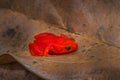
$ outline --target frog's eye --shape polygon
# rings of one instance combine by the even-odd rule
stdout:
[[[71,48],[71,46],[66,46],[65,48],[66,50],[70,50]]]

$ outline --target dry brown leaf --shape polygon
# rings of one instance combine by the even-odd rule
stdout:
[[[92,0],[94,1],[86,0],[31,0],[27,1],[23,0],[1,0],[0,3],[0,7],[10,9],[12,10],[7,10],[1,9],[0,12],[0,55],[1,55],[0,59],[0,63],[4,63],[13,61],[14,60],[10,58],[7,56],[6,58],[5,54],[12,56],[12,57],[32,72],[43,78],[53,80],[119,80],[120,78],[120,26],[120,22],[119,24],[120,18],[120,12],[119,8],[120,2],[119,0],[116,0],[116,2],[112,0]],[[33,40],[33,36],[38,33],[40,33],[41,32],[51,32],[58,35],[62,33],[63,33],[74,38],[78,42],[79,46],[79,47],[77,51],[70,54],[58,56],[40,57],[34,57],[30,55],[29,51],[27,46],[29,42]],[[34,19],[40,19],[38,20],[32,20]],[[8,58],[10,59],[5,59]]]
[[[0,10],[0,17],[1,15],[0,22],[0,48],[0,54],[2,55],[6,54],[10,55],[16,60],[32,72],[33,72],[39,76],[45,78],[45,79],[56,80],[71,80],[73,79],[78,80],[82,79],[103,80],[107,80],[111,79],[114,80],[118,80],[120,75],[119,73],[120,65],[119,66],[120,58],[120,49],[114,46],[108,45],[103,43],[97,39],[95,38],[90,37],[85,34],[79,34],[71,33],[67,31],[64,29],[60,29],[59,27],[55,26],[51,26],[43,21],[41,21],[31,20],[27,18],[22,14],[15,12],[10,11],[12,10]],[[40,33],[41,32],[51,32],[58,35],[62,33],[63,33],[74,38],[76,38],[75,39],[79,45],[79,46],[78,50],[70,54],[58,56],[40,57],[34,57],[30,55],[28,48],[28,43],[33,40],[33,36],[38,33]]]

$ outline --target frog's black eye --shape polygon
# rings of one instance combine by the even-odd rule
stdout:
[[[70,50],[71,48],[71,46],[66,46],[65,48],[66,50]]]

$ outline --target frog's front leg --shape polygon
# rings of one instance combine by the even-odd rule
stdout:
[[[49,52],[51,50],[51,46],[50,45],[46,47],[45,48],[43,56],[44,55],[45,56],[49,56],[50,55]]]

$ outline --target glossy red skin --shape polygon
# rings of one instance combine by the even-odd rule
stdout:
[[[33,43],[29,43],[29,49],[32,56],[42,56],[55,55],[66,54],[76,50],[78,47],[78,46],[74,39],[73,38],[69,38],[63,34],[62,34],[59,36],[57,36],[52,33],[46,33],[48,32],[44,33],[40,33],[40,34],[34,36],[35,39]],[[69,46],[70,48],[68,51],[66,48],[66,46]]]

